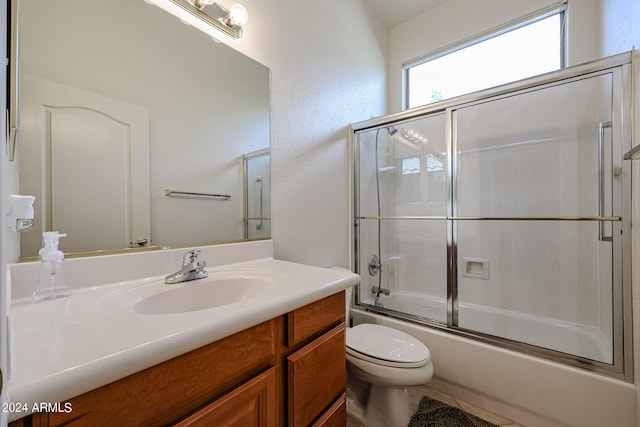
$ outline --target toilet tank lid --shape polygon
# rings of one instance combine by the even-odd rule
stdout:
[[[360,324],[351,328],[347,328],[346,337],[346,346],[358,352],[375,358],[394,362],[407,363],[428,362],[430,359],[430,353],[428,348],[421,342],[410,335],[398,330],[385,326],[374,324]]]

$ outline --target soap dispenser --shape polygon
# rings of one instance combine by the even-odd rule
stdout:
[[[43,232],[43,247],[39,252],[41,260],[41,267],[36,289],[32,295],[32,301],[37,302],[65,297],[71,295],[71,289],[67,280],[63,267],[64,256],[63,252],[58,249],[59,242],[59,238],[67,236],[56,231]]]

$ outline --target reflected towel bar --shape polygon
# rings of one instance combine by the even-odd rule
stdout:
[[[228,200],[231,198],[231,194],[222,194],[208,193],[192,192],[180,191],[165,189],[165,196],[169,197],[206,198],[218,198]]]

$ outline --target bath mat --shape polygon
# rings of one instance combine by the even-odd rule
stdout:
[[[421,400],[418,409],[411,419],[408,427],[497,427],[496,425],[468,413],[458,408],[446,404],[437,400],[424,396]]]

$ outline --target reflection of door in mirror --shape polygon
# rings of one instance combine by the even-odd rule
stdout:
[[[270,158],[269,149],[264,149],[244,155],[245,169],[244,185],[245,189],[245,239],[253,239],[268,238],[270,234]]]
[[[103,96],[36,77],[23,74],[23,89],[21,95],[21,192],[35,195],[43,220],[35,232],[22,234],[21,253],[28,254],[36,253],[41,245],[41,231],[57,230],[68,235],[59,243],[63,252],[75,252],[126,248],[133,241],[143,237],[150,241],[149,155],[149,114],[145,109]]]

